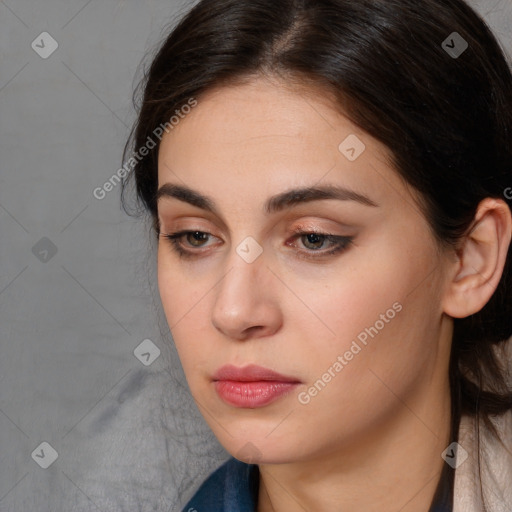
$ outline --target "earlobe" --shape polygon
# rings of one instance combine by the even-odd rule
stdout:
[[[464,318],[476,313],[482,309],[492,296],[497,288],[502,276],[512,235],[512,217],[510,209],[504,201],[490,198],[486,198],[479,204],[472,227],[457,253],[457,257],[443,301],[443,309],[446,314],[454,318]]]

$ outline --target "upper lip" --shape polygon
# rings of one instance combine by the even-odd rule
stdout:
[[[238,367],[231,365],[225,365],[218,369],[213,376],[213,381],[219,381],[226,380],[244,382],[269,381],[278,382],[300,382],[297,378],[280,374],[267,368],[252,364],[242,367]]]

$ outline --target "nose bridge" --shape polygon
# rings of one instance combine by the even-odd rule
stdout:
[[[218,299],[222,299],[233,300],[235,304],[253,298],[255,293],[261,291],[261,287],[257,286],[258,282],[262,284],[262,274],[265,268],[265,263],[263,255],[263,247],[252,237],[248,236],[239,243],[232,247],[227,263],[227,272],[219,284],[219,288]]]
[[[212,320],[216,328],[233,338],[244,337],[243,333],[251,327],[268,327],[277,317],[276,312],[272,312],[275,307],[269,297],[267,269],[262,246],[253,237],[246,237],[239,244],[232,247],[229,256],[226,261],[226,272],[219,283],[212,312]]]

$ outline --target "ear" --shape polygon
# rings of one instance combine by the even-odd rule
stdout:
[[[464,318],[480,311],[494,294],[502,276],[512,235],[512,217],[510,209],[504,201],[500,199],[485,198],[479,205],[471,228],[462,243],[457,255],[443,299],[443,309],[446,314],[454,318]]]

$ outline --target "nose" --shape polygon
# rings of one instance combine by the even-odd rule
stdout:
[[[216,329],[229,338],[240,341],[255,337],[264,337],[274,334],[280,327],[282,323],[282,316],[276,291],[279,282],[267,266],[263,253],[253,263],[248,263],[239,256],[233,247],[233,254],[228,263],[228,270],[216,288],[217,292],[212,312],[212,323]]]

